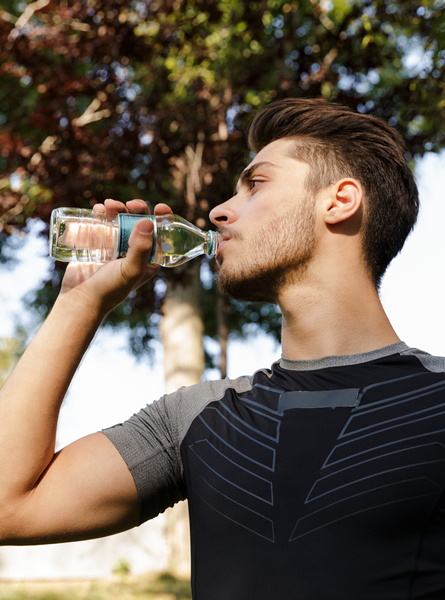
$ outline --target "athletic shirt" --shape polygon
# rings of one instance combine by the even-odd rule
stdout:
[[[328,357],[317,360],[295,361],[284,358],[252,376],[205,382],[167,395],[146,407],[124,423],[104,431],[125,460],[137,486],[142,523],[187,497],[189,503],[192,552],[192,588],[194,600],[440,600],[445,596],[445,361],[400,343],[360,355]]]

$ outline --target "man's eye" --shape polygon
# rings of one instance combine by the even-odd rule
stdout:
[[[248,183],[249,189],[254,189],[258,186],[256,185],[263,182],[262,181],[257,179],[250,179]]]

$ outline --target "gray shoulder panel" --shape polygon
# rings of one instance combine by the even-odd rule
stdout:
[[[252,388],[252,377],[240,377],[234,380],[227,379],[203,382],[194,386],[181,388],[176,392],[172,396],[177,398],[181,408],[180,415],[178,442],[180,446],[192,422],[209,403],[222,399],[228,389],[234,389],[235,392],[240,393],[246,392]]]
[[[416,357],[422,364],[425,368],[432,372],[439,373],[445,372],[445,357],[440,357],[434,356],[428,353],[415,348],[409,348],[400,354],[405,355],[412,355]]]

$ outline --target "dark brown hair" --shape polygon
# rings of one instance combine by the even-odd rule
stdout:
[[[362,184],[365,196],[362,232],[362,247],[366,264],[377,288],[388,265],[399,252],[416,221],[419,208],[418,191],[413,175],[406,162],[405,156],[407,149],[401,136],[389,125],[373,116],[356,113],[344,106],[327,102],[321,99],[288,99],[268,104],[255,118],[249,130],[249,146],[254,152],[258,152],[271,142],[283,138],[296,138],[292,156],[309,164],[313,168],[305,186],[314,193],[345,177],[354,177]]]

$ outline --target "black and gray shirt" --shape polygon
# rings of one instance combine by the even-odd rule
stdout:
[[[185,497],[189,500],[192,544],[192,587],[195,600],[372,600],[445,599],[445,361],[400,343],[360,355],[327,357],[318,360],[298,361],[283,359],[249,377],[212,381],[181,389],[144,408],[126,422],[104,431],[120,452],[134,477],[140,499],[142,523]]]

